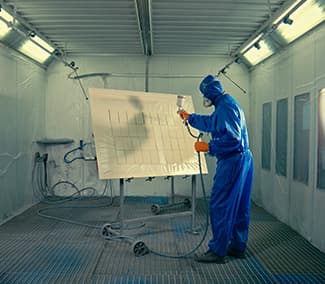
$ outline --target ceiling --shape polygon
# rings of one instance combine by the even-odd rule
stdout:
[[[31,28],[55,45],[59,50],[68,55],[120,55],[124,54],[153,55],[215,55],[228,56],[232,54],[260,28],[286,1],[282,0],[90,0],[7,0],[1,2],[17,13],[17,17],[29,24]]]

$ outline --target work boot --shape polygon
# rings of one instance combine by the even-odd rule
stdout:
[[[230,247],[228,249],[227,255],[229,256],[233,256],[231,257],[242,259],[246,258],[246,254],[245,251],[243,251]]]
[[[202,255],[201,256],[197,256],[195,257],[195,261],[199,262],[208,263],[212,263],[223,264],[227,262],[227,258],[224,256],[220,256],[216,254],[211,250],[210,249]]]

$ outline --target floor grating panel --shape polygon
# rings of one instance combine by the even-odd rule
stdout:
[[[201,201],[200,206],[197,211],[195,231],[199,234],[193,233],[190,217],[178,217],[128,225],[128,229],[123,230],[123,234],[131,236],[132,240],[121,239],[117,240],[105,240],[99,235],[101,230],[44,218],[37,215],[38,210],[48,207],[42,204],[33,207],[0,227],[0,284],[34,283],[142,283],[254,283],[325,283],[325,254],[319,251],[294,231],[257,206],[253,205],[247,259],[241,260],[231,258],[226,265],[204,264],[195,262],[192,256],[185,258],[167,258],[150,253],[141,257],[136,257],[132,250],[134,240],[141,240],[150,248],[159,252],[175,255],[187,253],[200,242],[204,231],[206,220]],[[45,211],[54,216],[98,226],[119,220],[119,208],[116,204],[103,207],[100,200],[87,202],[83,201],[68,204]],[[148,201],[137,198],[126,200],[125,213],[126,219],[150,215],[150,201],[158,201],[152,198]],[[207,238],[197,253],[206,251],[206,244],[211,234],[209,229]],[[88,208],[77,208],[86,204]]]

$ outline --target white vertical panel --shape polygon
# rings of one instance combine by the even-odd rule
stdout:
[[[0,49],[0,125],[1,132],[0,147],[0,191],[1,195],[0,202],[0,223],[20,212],[30,206],[36,201],[33,197],[33,191],[31,181],[33,159],[35,152],[40,149],[33,142],[44,130],[44,110],[45,78],[45,71],[31,63],[22,60],[5,50]]]
[[[325,218],[320,217],[325,215],[325,189],[316,189],[313,198],[314,198],[313,215],[313,225],[312,229],[313,229],[312,235],[313,241],[322,251],[325,251]],[[325,68],[324,70],[325,62],[324,52],[325,48],[325,33],[321,33],[316,39],[315,50],[315,56],[317,59],[315,64],[316,82],[316,90],[318,96],[319,94],[319,90],[325,87]],[[317,149],[315,149],[315,158],[317,164]],[[315,170],[315,176],[317,173]],[[318,129],[318,127],[315,128]]]
[[[7,156],[8,154],[13,157],[20,153],[19,152],[17,146],[17,135],[16,131],[17,127],[17,106],[16,85],[17,81],[16,74],[17,63],[9,56],[1,54],[0,57],[0,82],[1,80],[0,89],[0,127],[1,131],[0,148],[1,150],[0,155],[0,168],[2,173],[0,179],[1,196],[0,201],[0,222],[10,217],[16,210],[16,205],[15,196],[17,192],[16,169],[17,163]]]
[[[271,137],[273,137],[274,127],[274,99],[273,101],[274,93],[274,80],[273,65],[266,63],[259,68],[259,73],[253,76],[257,79],[254,83],[255,87],[255,109],[256,115],[254,120],[256,124],[254,138],[254,145],[252,145],[253,149],[255,145],[262,145],[262,135],[263,121],[262,119],[263,115],[262,111],[264,103],[271,102],[272,106]],[[271,149],[271,170],[264,170],[261,163],[262,155],[261,150],[256,152],[255,160],[256,166],[260,168],[260,188],[254,188],[255,194],[259,197],[261,202],[269,212],[273,212],[273,207],[274,205],[272,201],[273,199],[273,172],[274,162],[272,156],[274,152],[273,148],[274,146],[272,142]],[[255,174],[256,177],[259,174]]]
[[[324,53],[325,45],[325,26],[322,25],[284,50],[279,54],[272,57],[263,64],[257,66],[252,73],[252,88],[254,95],[253,101],[255,105],[256,119],[251,120],[255,123],[255,128],[260,129],[262,103],[267,100],[272,101],[288,96],[288,129],[288,178],[279,177],[274,173],[269,181],[266,172],[259,167],[255,167],[255,178],[254,197],[259,201],[263,201],[263,206],[281,220],[287,223],[323,251],[325,251],[324,241],[325,237],[324,210],[324,191],[316,189],[316,171],[317,119],[316,115],[317,99],[317,90],[324,85],[325,71],[324,67],[325,63]],[[310,123],[309,180],[308,186],[293,180],[294,114],[294,96],[310,92],[311,103],[310,116]],[[267,91],[267,86],[265,71],[267,66],[272,66],[268,69],[270,78],[274,75],[273,85],[274,93]],[[257,129],[254,134],[254,140],[253,151],[259,155],[261,147],[261,141]],[[273,192],[273,199],[269,192],[262,194],[265,189]],[[266,183],[273,183],[271,187]]]
[[[275,216],[280,220],[284,222],[288,223],[289,219],[290,201],[290,177],[291,175],[289,158],[290,160],[290,144],[292,131],[292,127],[288,127],[287,137],[287,177],[277,175],[274,171],[274,173],[273,194],[274,212]],[[292,58],[288,52],[284,52],[274,59],[275,63],[274,66],[275,72],[274,84],[275,98],[274,123],[274,127],[276,127],[276,104],[278,100],[284,98],[288,98],[288,126],[292,123],[290,120],[290,115],[291,105],[290,107],[292,88]],[[275,150],[276,142],[276,128],[275,133],[273,141],[274,145],[274,159],[276,154]]]
[[[18,62],[17,77],[17,149],[24,154],[17,165],[17,189],[19,192],[16,197],[20,200],[22,206],[27,203],[30,204],[34,201],[32,199],[33,195],[32,192],[31,173],[28,172],[33,168],[35,152],[38,148],[34,141],[44,134],[45,102],[45,95],[46,73],[37,66],[24,62]],[[28,174],[22,174],[27,170]]]
[[[314,184],[314,168],[313,163],[315,162],[313,153],[315,145],[315,115],[314,109],[315,101],[315,80],[314,82],[315,74],[315,45],[313,37],[308,37],[293,46],[292,53],[293,82],[293,98],[292,102],[294,108],[294,97],[306,93],[310,93],[310,106],[309,121],[310,125],[309,150],[309,176],[308,185],[292,180],[290,200],[290,225],[296,230],[309,240],[312,240],[312,219]],[[293,143],[291,147],[295,147]],[[294,158],[292,155],[292,162]]]

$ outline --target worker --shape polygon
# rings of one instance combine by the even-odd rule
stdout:
[[[247,245],[250,214],[250,209],[251,191],[253,175],[253,159],[249,147],[248,135],[244,113],[237,101],[223,90],[221,83],[212,74],[204,78],[200,84],[200,90],[203,95],[203,105],[206,107],[214,106],[214,112],[210,115],[201,115],[194,113],[190,114],[184,110],[179,113],[182,119],[188,122],[191,126],[203,132],[211,133],[211,139],[208,143],[201,141],[196,142],[194,147],[197,152],[207,152],[211,155],[217,157],[217,167],[211,192],[210,207],[210,218],[212,233],[212,238],[208,243],[209,250],[202,255],[194,257],[197,262],[226,263],[228,260],[227,255],[237,258],[245,258],[245,252]]]

